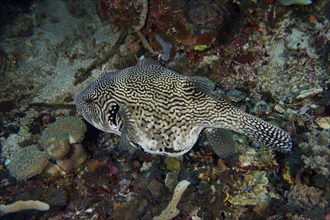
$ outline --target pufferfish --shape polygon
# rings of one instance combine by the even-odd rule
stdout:
[[[232,131],[237,132],[255,139],[281,152],[290,152],[292,145],[291,138],[285,131],[265,121],[244,112],[228,103],[217,91],[214,83],[206,78],[198,76],[188,76],[177,73],[160,65],[143,60],[135,66],[112,72],[105,72],[76,96],[74,101],[78,112],[91,124],[102,131],[121,135],[120,146],[133,146],[149,153],[173,157],[178,157],[188,152],[195,144],[202,130],[206,128],[221,129],[225,141]]]

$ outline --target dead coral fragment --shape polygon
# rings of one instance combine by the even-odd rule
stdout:
[[[162,212],[159,216],[155,216],[153,219],[154,220],[169,220],[177,216],[178,215],[180,211],[177,209],[177,205],[179,202],[182,196],[182,195],[186,189],[190,184],[190,182],[186,180],[183,180],[179,182],[174,191],[174,195],[173,195],[172,199],[167,207]]]
[[[55,159],[62,159],[67,155],[70,150],[70,144],[80,143],[83,139],[85,133],[87,129],[85,123],[77,116],[69,116],[67,117],[61,118],[44,130],[41,137],[41,144],[45,150],[47,150],[51,157]]]
[[[307,5],[312,3],[312,1],[310,0],[281,0],[279,1],[282,5],[286,6],[295,5]]]
[[[327,203],[326,199],[322,196],[322,192],[316,188],[314,187],[309,187],[306,185],[297,185],[293,187],[292,187],[288,195],[288,204],[298,209],[309,210],[316,208],[325,209],[323,208],[327,207]]]
[[[45,152],[39,151],[36,146],[32,145],[15,152],[10,158],[10,162],[7,165],[7,167],[10,172],[10,174],[18,180],[25,180],[36,175],[41,173],[47,164],[48,162],[48,154]]]
[[[12,213],[20,211],[33,209],[41,211],[45,211],[49,210],[49,205],[43,202],[37,200],[33,200],[23,201],[20,200],[8,205],[6,205],[0,204],[0,217],[6,214]]]
[[[312,97],[317,95],[323,92],[323,88],[319,87],[318,88],[314,88],[307,90],[300,91],[302,92],[295,98],[298,100],[303,100],[303,99]]]

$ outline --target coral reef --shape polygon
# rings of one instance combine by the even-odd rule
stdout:
[[[271,198],[278,198],[277,194],[271,191],[268,191],[267,186],[269,182],[265,171],[254,171],[245,175],[243,180],[236,183],[236,186],[238,190],[231,195],[227,193],[227,198],[226,196],[225,201],[229,201],[231,204],[236,205],[246,206],[251,205],[267,205]]]
[[[239,157],[237,166],[242,169],[246,170],[253,169],[268,169],[272,167],[277,167],[278,165],[275,159],[275,157],[274,152],[273,152],[269,149],[262,148],[260,149],[248,149],[240,154]]]
[[[307,138],[307,142],[302,142],[299,146],[301,149],[303,153],[302,158],[305,164],[305,168],[309,168],[315,170],[316,173],[329,177],[330,173],[330,150],[328,146],[330,145],[330,140],[329,133],[328,129],[320,132],[316,131],[309,133],[306,134]]]
[[[34,200],[30,200],[28,201],[17,201],[11,204],[6,205],[0,204],[0,217],[6,214],[17,212],[25,210],[33,209],[41,211],[45,211],[49,210],[49,205],[46,203],[40,201]]]
[[[329,79],[330,57],[330,0],[315,1],[311,4],[284,6],[277,0],[248,1],[224,0],[169,1],[151,0],[146,1],[108,0],[87,1],[67,0],[63,1],[43,0],[2,0],[0,7],[0,204],[8,204],[17,201],[40,200],[50,205],[48,212],[29,210],[9,214],[1,217],[5,219],[151,219],[162,212],[172,198],[171,194],[179,181],[184,179],[191,182],[177,206],[180,212],[174,219],[330,219],[329,197],[330,193],[329,136],[330,83]],[[102,133],[89,126],[82,143],[71,144],[68,137],[63,140],[69,150],[62,159],[50,158],[47,150],[42,150],[40,138],[42,132],[63,116],[77,114],[71,102],[75,94],[105,71],[109,72],[135,65],[140,54],[160,60],[161,64],[177,72],[204,76],[214,81],[226,100],[241,109],[282,127],[291,135],[293,142],[292,152],[286,155],[266,149],[259,143],[234,134],[234,146],[235,160],[218,159],[228,152],[221,148],[215,155],[210,143],[200,137],[200,142],[187,154],[180,158],[164,158],[138,152],[121,151],[114,147],[119,137]],[[41,174],[30,178],[24,174],[25,182],[17,181],[11,174],[10,168],[13,156],[36,144],[31,154],[43,154],[43,163],[47,163]],[[20,171],[28,173],[31,167],[25,166],[22,160],[15,163]],[[81,164],[81,153],[89,157]],[[80,166],[72,172],[62,171]],[[103,5],[104,15],[100,10]]]
[[[48,152],[50,156],[56,160],[58,165],[65,170],[68,170],[72,168],[76,168],[80,164],[86,159],[87,155],[81,144],[87,129],[85,123],[77,116],[68,116],[59,119],[54,123],[49,125],[42,133],[40,140],[42,147]]]
[[[6,165],[8,169],[10,172],[10,174],[18,180],[25,180],[36,175],[41,173],[44,169],[46,166],[48,162],[48,157],[49,157],[47,153],[42,151],[39,151],[35,145],[30,145],[32,146],[25,147],[20,150],[16,151],[13,155],[10,156],[8,164]]]
[[[296,185],[291,188],[289,193],[288,196],[288,204],[291,206],[296,209],[309,210],[317,208],[323,209],[327,207],[328,203],[323,195],[322,191],[321,191],[314,187],[310,187],[306,185]]]
[[[148,10],[148,1],[146,0],[131,1],[123,0],[112,1],[106,0],[98,0],[98,13],[100,18],[108,21],[115,25],[119,28],[131,28],[135,31],[139,30],[144,27],[147,16]],[[125,16],[128,15],[130,16]]]
[[[177,185],[174,190],[174,193],[172,199],[169,203],[167,207],[163,210],[159,216],[156,216],[152,219],[155,220],[168,220],[173,218],[177,216],[180,212],[177,208],[177,205],[181,199],[182,195],[187,188],[190,184],[190,182],[186,180],[181,180]]]

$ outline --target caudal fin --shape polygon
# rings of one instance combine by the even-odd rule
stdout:
[[[268,146],[273,148],[278,151],[286,153],[291,151],[292,145],[291,138],[287,132],[282,129],[275,126],[263,120],[246,113],[241,112],[238,116],[240,123],[239,128],[239,132],[254,138]]]

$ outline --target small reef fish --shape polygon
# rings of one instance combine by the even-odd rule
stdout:
[[[203,128],[211,128],[222,129],[224,136],[230,136],[230,131],[234,131],[251,137],[281,152],[290,152],[292,145],[290,136],[283,130],[258,118],[246,113],[231,105],[217,93],[215,84],[207,78],[196,76],[184,76],[147,60],[143,60],[135,66],[112,72],[103,73],[97,80],[93,82],[77,95],[74,100],[77,110],[87,121],[100,130],[121,135],[120,146],[133,146],[149,153],[174,157],[180,156],[188,152],[195,144]],[[229,137],[223,137],[223,145]]]

